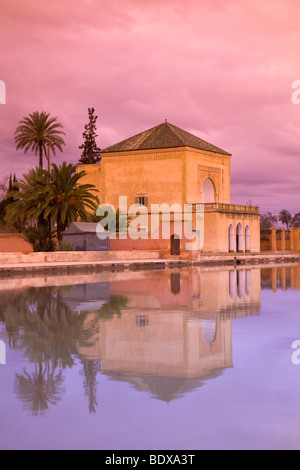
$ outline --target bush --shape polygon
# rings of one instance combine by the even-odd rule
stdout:
[[[66,252],[75,251],[75,250],[74,246],[70,243],[66,241],[61,241],[57,247],[56,246],[55,251]]]
[[[45,226],[42,225],[37,227],[29,227],[24,233],[25,239],[32,245],[34,252],[52,252],[55,250],[56,244],[54,240],[54,232],[51,231]]]

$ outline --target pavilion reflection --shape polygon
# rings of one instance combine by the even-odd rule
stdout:
[[[114,316],[108,321],[102,321],[99,329],[92,342],[93,346],[79,348],[79,354],[87,360],[101,360],[101,372],[114,380],[130,382],[137,390],[149,391],[153,397],[168,402],[202,385],[207,379],[217,377],[225,369],[233,366],[232,351],[232,319],[258,314],[260,310],[260,269],[250,269],[215,271],[202,271],[194,269],[175,272],[164,271],[144,273],[133,280],[129,277],[110,282],[110,295],[127,297],[126,307],[122,309],[119,317]],[[91,312],[85,322],[93,321],[96,313]]]
[[[9,348],[22,350],[33,367],[17,373],[15,381],[15,393],[31,414],[41,414],[60,400],[64,392],[64,374],[67,369],[81,363],[84,393],[88,397],[89,411],[95,413],[97,405],[97,386],[100,372],[115,380],[128,382],[140,391],[148,391],[152,397],[168,402],[202,386],[209,379],[216,378],[228,368],[233,367],[232,322],[247,316],[259,314],[261,305],[261,288],[276,289],[300,288],[300,266],[280,266],[273,268],[190,269],[88,274],[83,276],[26,279],[26,284],[17,289],[18,280],[7,280],[0,285],[0,312],[1,338],[6,339]]]
[[[275,292],[279,289],[283,290],[292,289],[300,289],[300,266],[279,266],[277,267],[269,268],[265,268],[261,270],[262,285],[262,289],[271,289]]]

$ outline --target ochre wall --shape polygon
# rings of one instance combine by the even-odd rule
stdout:
[[[293,240],[294,251],[296,252],[300,252],[300,229],[296,228],[297,229],[293,229],[292,233],[293,233]]]
[[[255,253],[260,251],[260,226],[259,215],[241,214],[236,214],[217,212],[205,212],[204,217],[204,244],[200,251],[202,252],[225,253],[229,253],[229,240],[228,229],[230,224],[233,224],[234,230],[234,240],[236,240],[236,227],[239,222],[242,224],[244,236],[243,250],[245,253],[245,228],[249,224],[251,241],[250,248],[250,252]],[[152,239],[149,233],[149,238],[133,240],[127,234],[127,239],[121,240],[117,234],[117,240],[111,239],[110,248],[112,251],[125,250],[159,250],[162,257],[170,256],[170,251],[171,247],[170,238],[163,240],[162,233],[162,223],[160,223],[159,239]],[[179,233],[182,237],[180,241],[181,258],[193,258],[198,251],[186,251],[186,247],[187,243],[192,243],[196,240],[189,240],[185,238],[185,230],[182,221],[182,234],[174,226],[174,222],[171,217],[170,226],[170,237],[175,233]],[[149,216],[149,232],[151,229],[151,220]],[[193,222],[193,229],[197,228]],[[234,242],[234,247],[236,246],[236,242]]]
[[[77,171],[84,170],[88,176],[82,179],[82,183],[90,183],[95,185],[100,192],[100,202],[114,205],[117,210],[119,206],[119,196],[127,196],[129,206],[135,203],[136,194],[145,194],[148,198],[148,205],[165,203],[171,205],[175,203],[180,204],[201,202],[201,194],[202,184],[205,178],[210,177],[215,185],[216,195],[216,202],[230,203],[230,156],[226,156],[189,148],[175,149],[153,150],[105,154],[102,158],[102,164],[77,166]]]
[[[171,235],[167,238],[163,238],[162,233],[162,228],[161,215],[160,218],[160,222],[159,233],[157,233],[158,239],[156,239],[149,234],[148,238],[144,239],[140,238],[134,240],[127,234],[127,239],[121,239],[119,233],[115,234],[116,239],[112,238],[110,240],[110,247],[111,251],[144,250],[159,250],[161,258],[170,257],[171,247],[171,236],[175,233],[183,237],[180,240],[180,258],[187,258],[185,259],[193,258],[194,252],[185,250],[188,243],[192,243],[196,240],[190,240],[185,237],[185,233],[184,224],[181,222],[174,222],[174,217],[171,217],[169,230]],[[151,218],[149,215],[149,231],[151,231]],[[178,226],[181,226],[181,234]]]
[[[228,233],[229,225],[232,224],[234,228],[234,246],[236,246],[236,228],[239,222],[242,224],[244,237],[244,252],[245,250],[245,229],[248,224],[250,228],[250,237],[251,241],[250,248],[250,252],[260,252],[260,220],[259,215],[243,214],[235,214],[228,212],[205,212],[204,237],[204,246],[202,251],[207,252],[223,252],[225,253],[229,251],[229,237]]]
[[[101,180],[101,164],[91,164],[89,165],[78,165],[76,169],[77,173],[81,172],[79,171],[84,171],[88,174],[80,180],[80,184],[91,184],[95,186],[99,192],[97,195],[100,201],[100,203],[103,203],[103,188]]]
[[[159,151],[135,152],[118,153],[118,155],[111,154],[102,158],[102,181],[105,203],[113,204],[117,209],[119,206],[119,196],[128,196],[128,206],[136,203],[136,194],[145,194],[148,198],[148,205],[166,203],[170,205],[174,203],[183,204],[183,168],[185,151],[181,149],[179,150],[170,149],[170,150]]]
[[[27,254],[32,253],[33,251],[32,245],[25,241],[24,237],[22,235],[18,234],[0,234],[0,253],[12,253],[16,252]]]
[[[215,188],[215,202],[230,203],[230,156],[226,156],[219,154],[214,154],[194,149],[190,149],[187,151],[186,162],[186,203],[196,203],[203,202],[201,199],[201,193],[203,181],[208,177],[212,180]]]
[[[275,251],[275,249],[272,250],[272,237],[274,237],[274,247],[276,242],[276,251],[287,251],[300,252],[300,229],[291,229],[290,234],[290,239],[286,238],[283,246],[281,238],[276,238],[276,230],[270,229],[269,240],[261,240],[260,243],[261,247],[261,251]],[[285,230],[283,233],[286,234]]]
[[[180,204],[201,202],[201,194],[202,184],[206,177],[210,177],[215,187],[216,202],[230,203],[230,156],[221,155],[189,148],[171,149],[123,152],[104,154],[101,165],[88,165],[77,168],[86,170],[88,176],[81,181],[84,183],[88,182],[96,185],[100,192],[100,203],[113,204],[116,210],[119,206],[119,196],[127,196],[128,207],[136,203],[136,194],[146,195],[148,199],[148,209],[153,204]],[[243,213],[233,213],[229,211],[221,212],[205,212],[205,242],[202,252],[222,252],[227,253],[229,249],[228,232],[229,223],[233,223],[235,234],[237,224],[241,222],[244,233],[246,225],[250,226],[251,242],[251,252],[260,252],[260,238],[259,215]],[[146,241],[140,240],[132,243],[131,239],[118,244],[112,240],[111,250],[138,249],[160,249],[163,253],[170,248],[170,240],[162,240],[158,246],[158,241],[150,240]]]

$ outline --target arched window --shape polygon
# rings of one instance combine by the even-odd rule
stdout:
[[[234,243],[234,228],[232,224],[230,224],[228,230],[229,249],[229,252],[233,252],[235,250]]]
[[[245,276],[245,271],[243,270],[238,270],[237,273],[237,293],[238,299],[242,300],[244,296],[244,292]]]
[[[210,178],[206,178],[203,182],[202,187],[201,202],[205,204],[206,203],[214,203],[215,201],[215,190],[214,185],[211,179]]]
[[[239,252],[243,252],[244,250],[244,243],[243,228],[241,223],[239,223],[237,224],[236,233],[236,251]]]
[[[250,297],[251,291],[251,272],[250,270],[246,270],[246,293],[247,297]]]
[[[245,251],[248,251],[249,252],[251,248],[250,232],[250,228],[248,224],[245,229]]]
[[[236,276],[236,272],[234,271],[229,271],[229,295],[231,299],[234,299],[235,293]]]

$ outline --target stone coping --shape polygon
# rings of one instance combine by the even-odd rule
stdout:
[[[7,276],[0,276],[0,292],[15,290],[22,290],[32,287],[65,286],[83,284],[90,284],[102,282],[118,282],[128,280],[128,275],[130,281],[134,282],[135,280],[148,279],[149,275],[149,269],[130,271],[127,269],[116,271],[112,269],[110,270],[101,270],[89,272],[52,272],[47,273],[36,271],[30,271],[24,276],[22,271],[13,272]],[[238,270],[244,270],[246,266],[233,266],[215,265],[211,264],[194,267],[201,272],[214,272]],[[152,263],[152,270],[172,270],[176,272],[184,272],[190,269],[190,266],[184,266],[176,267],[175,264],[165,266],[164,264]],[[260,269],[262,266],[248,265],[246,269],[253,270]],[[269,269],[278,267],[278,263],[270,263],[265,267]],[[279,268],[290,267],[292,263],[280,263]]]
[[[106,271],[136,271],[162,269],[174,269],[211,266],[232,266],[236,267],[245,265],[250,266],[273,266],[286,263],[300,263],[300,254],[296,253],[268,253],[234,254],[204,254],[193,260],[185,260],[177,258],[167,259],[160,259],[157,252],[151,252],[156,254],[152,259],[149,257],[130,259],[127,252],[105,252],[108,253],[122,253],[122,257],[103,260],[88,259],[74,261],[63,259],[59,261],[39,261],[27,263],[26,261],[13,263],[9,262],[3,263],[0,256],[0,277],[11,277],[15,275],[50,273],[61,273],[67,275]],[[19,255],[25,257],[31,255]],[[144,251],[139,254],[146,254]],[[49,254],[42,253],[44,256]]]
[[[11,232],[7,233],[1,232],[0,234],[0,238],[14,237],[23,238],[23,239],[25,238],[23,234],[21,233],[15,232],[17,233],[9,233]]]

